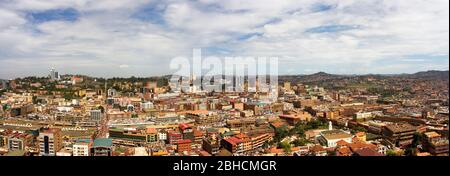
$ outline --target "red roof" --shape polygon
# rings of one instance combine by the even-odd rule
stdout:
[[[239,139],[235,137],[229,137],[231,138],[224,139],[224,140],[233,145],[237,145],[238,143],[242,143],[242,140]]]
[[[182,136],[182,134],[177,132],[172,132],[167,135],[171,136]]]
[[[191,127],[187,124],[183,123],[179,125],[179,128],[182,130],[184,130]]]
[[[193,142],[189,139],[184,139],[182,140],[178,140],[177,144],[185,144]]]
[[[154,128],[147,128],[146,132],[150,134],[157,133],[157,130]]]
[[[356,150],[355,153],[359,156],[384,156],[383,154],[379,153],[376,151],[372,149],[368,148],[361,148],[363,149]]]

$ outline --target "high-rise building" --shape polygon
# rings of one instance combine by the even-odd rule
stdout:
[[[60,76],[58,72],[53,68],[50,70],[50,75],[49,76],[50,80],[55,81],[59,80],[60,78]]]
[[[53,129],[47,129],[40,133],[38,138],[40,151],[39,155],[42,156],[55,156],[57,151],[59,151],[62,147],[62,139],[61,130],[56,128],[51,128]]]

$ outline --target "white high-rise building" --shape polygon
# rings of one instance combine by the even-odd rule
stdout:
[[[59,80],[60,78],[60,76],[58,72],[53,68],[50,70],[50,75],[49,76],[50,80],[55,81]]]

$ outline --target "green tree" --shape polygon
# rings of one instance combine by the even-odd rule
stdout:
[[[64,98],[67,100],[72,100],[74,98],[73,94],[69,92],[65,92],[64,94]]]
[[[311,143],[309,140],[302,138],[298,139],[297,139],[292,142],[293,145],[294,143],[294,146],[304,146],[309,143]]]
[[[33,96],[32,99],[33,104],[37,104],[38,103],[37,100],[37,96]]]
[[[387,150],[386,152],[386,156],[397,156],[397,153],[393,150]]]
[[[280,127],[282,128],[277,128],[275,129],[275,133],[274,140],[277,142],[281,141],[282,139],[286,137],[289,133],[286,128],[287,127]]]
[[[410,147],[406,149],[404,153],[405,153],[406,156],[416,156],[417,152],[417,149],[414,147]]]
[[[285,153],[286,152],[291,152],[291,144],[285,141],[286,142],[280,142],[278,145],[278,147],[283,149]]]
[[[104,113],[105,112],[105,108],[102,106],[98,106],[98,109],[102,110],[101,111],[101,113]]]
[[[336,156],[336,151],[332,150],[331,151],[327,151],[327,155],[330,156]]]
[[[424,137],[422,133],[420,133],[416,132],[415,134],[414,132],[413,138],[412,147],[415,148],[419,145],[420,145]]]
[[[5,111],[9,108],[9,105],[8,104],[4,104],[2,107],[4,112]]]

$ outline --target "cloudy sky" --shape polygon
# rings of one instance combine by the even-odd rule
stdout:
[[[169,70],[169,63],[172,58],[179,56],[191,57],[193,48],[201,48],[204,56],[233,56],[278,57],[280,74],[306,74],[322,71],[341,74],[390,73],[409,73],[427,70],[449,70],[449,0],[256,0],[114,0],[0,0],[0,78],[12,78],[33,75],[46,76],[52,66],[62,73],[75,73],[106,77],[121,76],[147,76],[173,73],[177,70]]]

